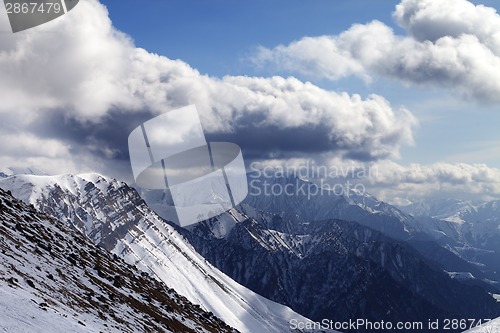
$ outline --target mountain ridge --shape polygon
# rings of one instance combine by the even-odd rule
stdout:
[[[23,176],[10,177],[0,181],[0,187],[10,188],[14,194],[32,202],[36,207],[49,214],[59,216],[62,220],[88,235],[96,243],[102,244],[107,249],[167,284],[194,303],[211,312],[242,332],[283,332],[290,331],[289,321],[293,319],[303,322],[310,321],[284,306],[268,300],[238,284],[208,263],[173,226],[152,212],[135,190],[124,183],[98,175],[93,175],[92,182],[83,179],[89,175],[78,176],[68,175],[52,178],[44,176]],[[64,186],[58,185],[62,177]]]
[[[433,316],[451,317],[450,310],[455,317],[462,317],[469,311],[469,317],[477,309],[481,308],[487,313],[486,303],[495,306],[495,302],[485,291],[462,285],[448,277],[445,272],[438,272],[439,266],[430,266],[410,247],[402,247],[397,241],[388,239],[379,232],[350,221],[288,221],[277,215],[263,212],[264,216],[260,221],[250,218],[234,226],[228,235],[217,237],[207,232],[217,223],[217,217],[190,228],[192,244],[212,263],[241,283],[266,296],[285,304],[315,320],[323,317],[341,321],[351,319],[348,315],[375,320],[392,320],[404,318],[410,321]],[[377,306],[356,309],[355,303],[371,302]],[[454,306],[472,302],[476,305],[466,310],[460,310]],[[375,311],[377,309],[391,309],[392,317]],[[356,289],[364,290],[373,296],[357,295]],[[405,307],[423,312],[409,314],[404,312]],[[344,313],[339,304],[348,305],[349,313]],[[312,303],[306,303],[308,293],[314,295]],[[324,306],[323,310],[314,306],[315,302]],[[470,295],[461,299],[461,293]],[[387,303],[378,303],[385,298]],[[407,299],[410,303],[402,306]],[[281,288],[272,288],[275,284]],[[483,294],[482,298],[474,296]]]
[[[0,327],[5,331],[23,332],[34,331],[55,332],[59,331],[84,332],[94,331],[111,332],[213,332],[237,332],[211,313],[205,312],[171,289],[141,272],[117,257],[96,246],[75,230],[47,215],[39,212],[0,189],[0,308]]]

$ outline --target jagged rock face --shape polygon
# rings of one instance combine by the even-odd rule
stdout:
[[[0,286],[1,294],[0,307],[5,310],[0,313],[0,328],[22,331],[59,331],[86,332],[91,331],[118,332],[237,332],[211,313],[205,312],[168,287],[103,249],[94,245],[87,237],[58,221],[13,198],[10,194],[0,190]]]
[[[289,321],[293,319],[302,322],[308,322],[308,319],[294,312],[290,308],[268,300],[235,282],[210,264],[191,246],[188,240],[179,233],[180,229],[164,220],[151,211],[135,190],[124,183],[95,174],[74,176],[70,175],[53,177],[45,176],[13,176],[0,181],[0,187],[11,189],[15,196],[33,204],[42,211],[58,218],[87,235],[93,242],[101,245],[126,261],[165,283],[192,302],[213,313],[231,326],[243,332],[291,332]]]
[[[135,190],[122,183],[96,175],[84,175],[44,179],[35,178],[10,177],[0,181],[1,186],[12,188],[17,196],[35,204],[39,208],[68,222],[127,261],[150,273],[171,286],[190,300],[213,312],[232,326],[247,332],[261,331],[280,332],[288,331],[290,318],[304,318],[243,288],[206,262],[207,260],[237,281],[255,291],[314,319],[330,318],[336,320],[363,318],[374,320],[426,320],[430,318],[459,318],[492,317],[498,314],[498,306],[480,283],[475,287],[451,279],[443,270],[443,266],[435,261],[459,260],[454,254],[429,241],[432,237],[418,239],[415,235],[430,227],[405,215],[398,210],[369,196],[338,197],[334,206],[329,202],[316,201],[312,208],[302,203],[299,208],[314,215],[316,210],[331,214],[337,209],[342,209],[341,215],[350,219],[363,218],[363,224],[336,220],[309,221],[287,210],[274,214],[261,211],[245,204],[225,214],[185,230],[167,223],[151,211]],[[424,248],[439,247],[425,255],[417,254],[404,240],[422,241],[417,245]],[[288,202],[286,198],[269,203],[270,198],[264,198],[266,204],[283,208],[291,204],[299,206],[300,202]],[[470,272],[467,262],[456,262],[451,267],[461,267]],[[381,224],[379,232],[365,225]],[[386,234],[399,236],[400,242],[390,238]],[[188,239],[204,257],[195,252]]]
[[[100,244],[109,249],[113,248],[117,240],[121,237],[139,220],[146,214],[148,209],[142,199],[138,196],[124,183],[117,182],[96,174],[90,174],[81,176],[67,175],[53,177],[47,176],[15,176],[4,180],[4,187],[12,190],[15,196],[26,202],[31,203],[46,213],[68,223],[89,237],[96,244]]]
[[[378,232],[356,223],[336,220],[310,222],[286,220],[279,216],[261,212],[259,219],[250,218],[234,226],[228,234],[218,238],[208,231],[218,224],[216,218],[193,227],[187,235],[198,250],[211,262],[237,281],[259,293],[287,305],[313,319],[329,318],[338,321],[360,318],[373,320],[410,321],[455,317],[464,318],[480,318],[498,315],[500,310],[494,299],[481,289],[464,285],[452,279],[437,266],[433,266],[408,246],[390,239]]]

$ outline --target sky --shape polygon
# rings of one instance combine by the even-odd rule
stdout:
[[[14,34],[10,33],[5,9],[0,9],[0,109],[1,167],[29,166],[55,173],[95,171],[129,181],[131,176],[126,138],[132,129],[158,114],[193,103],[197,105],[208,140],[235,142],[241,146],[247,163],[258,161],[271,165],[298,164],[313,160],[319,165],[375,169],[376,173],[363,181],[371,192],[384,200],[395,203],[408,199],[452,196],[485,200],[500,198],[500,112],[500,15],[496,12],[500,6],[497,1],[433,0],[371,1],[304,1],[292,0],[220,1],[204,2],[192,0],[111,1],[81,0],[79,5],[66,15],[42,26]]]

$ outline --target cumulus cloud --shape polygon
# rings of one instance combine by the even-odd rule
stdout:
[[[394,203],[423,198],[438,198],[449,197],[470,200],[487,200],[500,199],[500,169],[489,167],[483,164],[447,163],[437,163],[429,165],[413,164],[402,166],[390,161],[380,161],[372,165],[374,171],[370,175],[367,183],[380,198]]]
[[[443,37],[450,37],[457,38],[463,35],[473,35],[477,37],[480,42],[486,45],[497,54],[500,52],[500,17],[494,8],[488,7],[481,5],[476,6],[470,2],[464,0],[458,1],[442,1],[423,0],[419,1],[411,0],[405,0],[396,6],[396,9],[393,15],[398,24],[405,29],[411,36],[420,41],[430,41],[434,42]]]
[[[158,114],[193,103],[197,105],[209,140],[227,140],[242,145],[247,159],[272,161],[273,157],[295,163],[314,157],[320,163],[331,165],[342,163],[358,168],[378,166],[379,173],[365,179],[367,186],[384,199],[396,196],[402,197],[408,192],[431,193],[439,186],[472,193],[500,194],[498,170],[480,166],[437,165],[427,166],[415,165],[404,167],[382,159],[397,156],[402,145],[412,144],[412,132],[417,122],[408,110],[395,108],[381,96],[373,95],[363,98],[359,95],[333,92],[293,78],[231,76],[216,78],[201,74],[183,61],[169,59],[136,47],[129,37],[113,28],[105,7],[93,0],[81,1],[77,8],[66,15],[45,25],[17,34],[4,34],[0,40],[0,116],[2,120],[0,127],[0,164],[7,166],[36,166],[51,173],[99,171],[123,179],[132,176],[128,159],[127,138],[132,129]],[[385,52],[395,45],[420,45],[419,37],[403,38],[395,36],[389,28],[377,21],[368,25],[358,25],[336,38],[330,49],[334,58],[319,57],[323,43],[313,38],[297,42],[297,52],[304,52],[303,66],[330,75],[332,79],[355,74],[369,81],[372,68],[384,69],[379,59],[387,56]],[[0,26],[8,26],[5,16],[0,16]],[[264,50],[269,58],[280,54]],[[486,40],[475,36],[479,43],[486,46]],[[401,22],[419,21],[409,16]],[[292,63],[297,59],[283,53]],[[382,43],[376,40],[385,35]],[[465,38],[461,35],[450,39]]]
[[[39,156],[52,158],[56,158],[67,155],[69,151],[69,146],[66,144],[57,140],[51,139],[42,139],[30,133],[0,133],[0,142],[2,142],[3,152],[15,157],[21,158],[25,156]]]
[[[154,116],[169,110],[196,103],[209,139],[224,139],[238,143],[252,155],[301,153],[329,151],[339,155],[368,160],[397,156],[401,146],[412,142],[412,130],[416,122],[409,111],[392,107],[382,96],[372,95],[364,99],[357,95],[328,91],[296,79],[279,77],[263,78],[236,76],[216,78],[203,75],[180,60],[172,60],[136,47],[130,38],[113,27],[105,7],[95,0],[82,1],[74,11],[41,27],[16,34],[5,34],[0,41],[0,114],[4,120],[2,130],[19,136],[19,140],[9,140],[10,148],[0,148],[4,162],[16,151],[30,152],[22,142],[37,136],[41,140],[58,140],[64,149],[56,157],[52,151],[41,153],[46,157],[74,160],[84,159],[85,163],[96,161],[127,162],[127,137],[132,129]],[[0,25],[7,25],[7,18],[2,15]],[[82,161],[72,165],[85,165]]]
[[[484,201],[500,199],[500,169],[490,167],[484,164],[448,163],[437,163],[426,165],[415,163],[404,165],[388,160],[365,162],[335,157],[325,154],[314,160],[302,158],[280,159],[270,159],[258,161],[251,165],[251,170],[264,169],[267,175],[279,175],[291,173],[330,188],[336,189],[340,187],[365,191],[375,196],[379,199],[392,204],[402,204],[417,200],[439,198],[457,198],[465,200],[473,200]]]
[[[253,60],[256,64],[263,65],[271,64],[276,68],[334,80],[353,75],[369,81],[375,76],[383,76],[417,84],[433,84],[449,88],[465,97],[496,103],[500,102],[500,20],[500,15],[492,8],[473,4],[466,0],[404,0],[397,6],[393,16],[397,23],[407,32],[406,36],[396,35],[392,29],[383,23],[376,21],[366,24],[356,24],[346,31],[335,36],[306,37],[287,45],[281,45],[271,49],[260,48]]]

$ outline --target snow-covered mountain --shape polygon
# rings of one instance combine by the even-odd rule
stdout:
[[[446,199],[423,200],[412,202],[411,204],[404,206],[399,206],[399,208],[405,212],[414,216],[427,216],[446,221],[461,223],[465,221],[460,217],[464,214],[475,211],[477,207],[484,203],[474,202],[451,198],[444,198]]]
[[[244,332],[290,332],[289,320],[308,321],[288,308],[270,301],[245,288],[209,264],[206,259],[239,282],[271,299],[288,305],[314,319],[329,318],[335,312],[337,319],[359,317],[377,319],[384,318],[453,317],[495,315],[496,305],[484,290],[489,288],[482,281],[479,271],[454,253],[432,241],[433,237],[421,238],[422,230],[436,233],[437,227],[422,222],[367,194],[352,191],[348,196],[315,197],[304,203],[303,198],[286,196],[255,198],[250,197],[243,205],[220,216],[195,226],[189,232],[166,222],[150,209],[135,190],[123,183],[95,174],[51,176],[17,175],[0,180],[0,187],[10,189],[14,195],[83,232],[97,244],[101,245],[165,283],[194,303],[220,317],[230,325]],[[417,247],[430,250],[418,253],[390,237],[418,243]],[[324,217],[330,219],[330,224],[313,223],[296,212],[318,219]],[[151,192],[148,198],[160,205],[162,198]],[[360,222],[331,221],[330,216],[341,216],[347,220]],[[274,214],[253,208],[250,203],[264,206]],[[471,275],[477,277],[463,285],[462,277]],[[309,187],[316,185],[298,179]],[[204,256],[194,250],[187,238]],[[318,301],[318,295],[326,295],[324,300]],[[433,219],[439,223],[452,223]],[[473,293],[470,284],[476,285]]]
[[[42,170],[35,167],[0,167],[0,178],[3,178],[14,175],[26,174],[31,175],[48,175],[47,173]]]
[[[481,318],[499,314],[500,308],[485,289],[491,288],[487,284],[478,282],[477,286],[470,286],[454,279],[435,263],[424,258],[409,246],[389,238],[379,232],[354,222],[337,220],[306,221],[296,217],[293,221],[274,214],[260,211],[244,205],[241,215],[248,217],[240,223],[228,223],[233,212],[190,227],[187,236],[204,257],[240,283],[265,296],[284,304],[314,320],[326,318],[340,322],[356,318],[391,321],[405,320],[410,321],[426,320],[430,318]]]
[[[5,332],[198,332],[236,332],[211,313],[204,311],[160,282],[141,272],[105,250],[96,246],[86,237],[65,224],[39,212],[0,189],[0,331]]]
[[[500,280],[500,200],[483,203],[475,203],[467,201],[450,199],[431,202],[422,201],[400,208],[412,214],[421,225],[430,227],[428,234],[432,236],[444,246],[449,248],[463,258],[474,263],[492,279]]]
[[[237,283],[207,262],[178,231],[174,225],[169,224],[151,211],[136,191],[124,183],[95,174],[52,176],[17,175],[0,180],[0,187],[12,191],[14,196],[63,221],[86,234],[95,242],[160,280],[195,304],[199,304],[203,310],[210,311],[230,325],[243,332],[289,332],[291,319],[301,322],[308,322],[306,318],[294,312],[289,308],[264,298]]]
[[[288,175],[280,177],[267,177],[260,175],[248,174],[249,194],[244,203],[259,210],[274,213],[288,219],[298,216],[305,220],[314,221],[328,219],[339,219],[349,221],[355,221],[376,230],[380,231],[394,239],[406,240],[419,231],[413,218],[394,207],[378,200],[369,194],[352,189],[345,189],[341,191],[325,187],[320,187],[316,184],[300,178],[294,175]]]
[[[316,184],[293,175],[270,177],[266,177],[262,174],[251,173],[247,174],[249,188],[249,194],[242,203],[260,210],[277,214],[287,219],[298,217],[308,220],[340,219],[350,221],[356,221],[397,239],[406,240],[419,231],[413,218],[394,207],[378,200],[369,194],[353,189],[339,191],[335,189],[321,188]],[[167,219],[172,215],[172,204],[162,190],[148,190],[137,188],[148,205],[161,216]]]
[[[276,214],[288,221],[314,221],[328,219],[339,219],[358,222],[363,225],[381,232],[388,237],[405,242],[410,245],[429,262],[435,262],[453,278],[468,278],[469,283],[482,285],[486,282],[498,288],[496,271],[500,271],[490,266],[491,253],[464,246],[461,240],[464,236],[452,222],[429,218],[414,217],[389,204],[379,201],[368,193],[354,190],[330,190],[326,188],[320,188],[315,184],[292,175],[277,177],[267,177],[248,173],[249,195],[238,209],[246,212],[249,217],[259,218],[259,214],[253,216],[253,211],[259,210]],[[146,191],[139,189],[150,207],[160,214],[169,215],[169,203],[162,191]],[[229,233],[234,223],[231,217],[219,217],[217,222],[202,226],[207,234]]]
[[[458,229],[454,223],[437,219],[416,217],[410,215],[393,206],[378,200],[368,193],[346,188],[341,190],[330,187],[321,188],[316,184],[302,179],[293,175],[283,175],[279,177],[267,177],[263,174],[250,173],[248,177],[249,185],[249,194],[242,206],[254,207],[260,210],[277,214],[287,220],[302,219],[308,221],[318,221],[328,219],[338,219],[357,222],[372,229],[379,231],[391,238],[406,242],[429,260],[435,261],[447,271],[466,273],[461,275],[451,274],[451,276],[470,276],[472,280],[500,280],[494,272],[500,272],[500,268],[489,267],[493,257],[482,250],[476,251],[461,239],[467,236]]]

